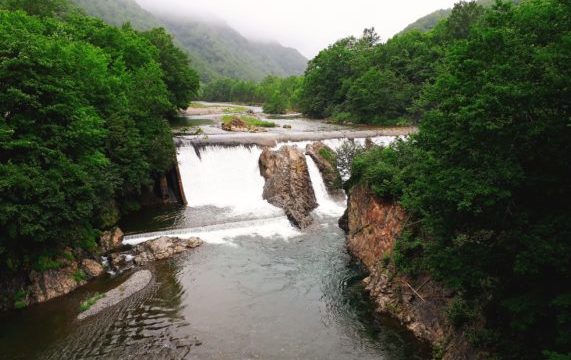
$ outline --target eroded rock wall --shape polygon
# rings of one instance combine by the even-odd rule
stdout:
[[[369,276],[364,280],[367,290],[376,303],[378,311],[395,317],[419,339],[430,342],[435,348],[439,349],[443,359],[474,359],[478,357],[463,335],[447,322],[446,310],[453,299],[454,294],[433,280],[430,276],[425,274],[413,278],[397,272],[389,259],[397,240],[407,223],[407,214],[398,204],[377,198],[369,188],[363,185],[357,185],[350,191],[347,212],[339,223],[345,226],[347,233],[347,246],[350,252],[363,263],[369,272]]]

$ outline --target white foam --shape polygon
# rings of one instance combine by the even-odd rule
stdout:
[[[344,203],[335,201],[329,194],[327,190],[319,169],[311,157],[306,155],[306,159],[309,173],[312,184],[318,205],[319,205],[315,211],[319,214],[338,217],[342,215],[345,209]]]
[[[244,236],[251,236],[272,237],[287,241],[290,238],[300,235],[300,231],[293,227],[285,216],[281,216],[275,218],[254,220],[218,225],[200,227],[188,229],[178,229],[161,232],[157,232],[133,235],[126,236],[123,242],[129,245],[136,245],[149,240],[164,236],[175,236],[183,239],[187,239],[191,237],[199,237],[204,241],[211,244],[223,244],[233,246],[237,245],[233,242],[237,237]]]
[[[192,147],[184,147],[180,149],[178,157],[183,185],[189,207],[213,206],[228,209],[233,216],[245,216],[266,217],[283,215],[283,211],[265,201],[262,197],[263,188],[265,182],[259,171],[258,162],[261,151],[257,146],[249,148],[242,146],[231,147],[209,146],[200,150],[200,159]]]

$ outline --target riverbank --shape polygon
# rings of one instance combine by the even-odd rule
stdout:
[[[376,312],[390,315],[396,319],[419,339],[430,343],[441,360],[463,360],[480,358],[477,351],[471,346],[463,332],[455,328],[448,319],[449,309],[455,298],[455,293],[438,283],[427,274],[420,274],[414,277],[399,272],[391,262],[390,258],[396,243],[406,224],[408,216],[401,206],[391,201],[380,199],[366,185],[360,184],[350,189],[347,211],[339,222],[345,225],[348,249],[367,269],[368,275],[363,281],[371,297],[376,302]]]
[[[186,194],[188,205],[143,210],[129,216],[121,225],[126,233],[126,243],[134,247],[146,245],[144,241],[167,235],[187,239],[198,235],[208,245],[167,261],[145,265],[154,275],[149,286],[111,307],[82,321],[75,321],[81,301],[120,286],[125,277],[110,286],[104,276],[57,300],[8,314],[2,321],[7,331],[0,330],[0,347],[11,344],[7,359],[15,359],[19,356],[52,359],[67,357],[81,359],[95,356],[119,358],[130,356],[173,358],[192,356],[205,359],[268,358],[276,359],[309,358],[320,359],[357,357],[364,360],[383,358],[390,360],[427,359],[429,351],[398,324],[386,317],[377,315],[361,281],[364,275],[346,251],[343,233],[336,224],[344,208],[344,200],[329,194],[318,167],[306,153],[307,140],[287,144],[298,147],[306,160],[311,183],[318,205],[312,212],[313,224],[302,231],[291,225],[283,210],[273,206],[263,199],[264,179],[260,174],[259,161],[263,148],[249,144],[231,146],[203,143],[200,149],[180,143],[177,155],[180,171],[181,186]],[[278,121],[292,122],[299,133],[313,134],[318,139],[321,131],[342,131],[334,125],[302,119]],[[122,255],[108,259],[112,265],[137,258]],[[372,137],[374,142],[387,145],[394,137]],[[40,333],[33,345],[26,342],[32,332]],[[341,140],[324,140],[332,148],[341,145]],[[231,134],[241,139],[243,134]],[[291,131],[280,127],[279,132]],[[364,133],[355,133],[357,139]]]

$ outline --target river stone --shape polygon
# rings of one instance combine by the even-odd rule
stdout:
[[[195,237],[187,239],[183,239],[175,237],[168,237],[164,236],[153,240],[150,240],[136,246],[135,247],[132,252],[134,256],[134,263],[138,265],[142,265],[152,261],[165,259],[192,248],[198,247],[203,243],[201,239]]]
[[[152,278],[152,273],[148,270],[140,270],[135,273],[126,281],[117,287],[105,293],[103,298],[99,300],[89,309],[79,314],[77,318],[81,320],[94,315],[110,307],[115,305],[133,295],[137,292],[145,288],[150,282]]]
[[[286,215],[292,223],[302,229],[310,225],[313,221],[310,212],[318,206],[309,174],[305,156],[296,146],[282,146],[279,150],[273,151],[268,148],[264,149],[259,159],[259,166],[261,174],[266,180],[263,191],[263,198],[272,204],[285,210]]]
[[[106,253],[117,249],[122,246],[123,235],[124,235],[122,231],[119,227],[115,227],[112,230],[103,232],[100,238],[100,243],[101,253]]]
[[[86,275],[91,278],[100,276],[100,275],[104,273],[104,268],[101,264],[96,261],[92,259],[83,259],[81,263],[82,268]]]

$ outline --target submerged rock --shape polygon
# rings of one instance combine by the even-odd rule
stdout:
[[[263,198],[272,204],[285,210],[287,216],[293,224],[302,229],[310,225],[313,221],[310,212],[318,206],[309,174],[305,157],[301,151],[294,146],[282,146],[279,150],[273,151],[267,148],[263,151],[259,159],[259,166],[261,174],[266,181],[263,192]]]
[[[134,247],[131,254],[134,256],[133,261],[136,265],[143,265],[151,261],[162,260],[173,256],[174,255],[199,246],[203,243],[201,239],[197,238],[182,239],[174,237],[162,237],[145,242]]]
[[[306,145],[306,154],[312,158],[320,172],[327,190],[330,195],[341,199],[343,198],[342,181],[339,171],[337,167],[336,152],[326,145],[319,141]]]

